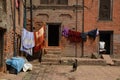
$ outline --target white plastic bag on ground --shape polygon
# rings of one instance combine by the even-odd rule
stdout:
[[[33,68],[32,64],[28,63],[25,63],[23,67],[23,71],[25,72],[29,70],[32,70],[32,66]]]

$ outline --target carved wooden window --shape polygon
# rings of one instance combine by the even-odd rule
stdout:
[[[99,20],[110,20],[111,18],[111,0],[99,0],[100,2],[99,17]]]
[[[51,4],[58,5],[67,5],[68,4],[68,0],[41,0],[40,3],[43,4],[48,4],[53,5]]]
[[[67,5],[68,4],[68,0],[57,0],[57,4],[63,5]]]
[[[49,0],[49,4],[55,4],[55,0]]]
[[[48,1],[50,0],[41,0],[41,2],[40,0],[41,4],[48,4]]]

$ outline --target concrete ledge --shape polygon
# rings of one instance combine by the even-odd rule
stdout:
[[[120,59],[113,59],[114,65],[116,66],[120,66]]]
[[[62,58],[61,60],[61,64],[72,64],[73,63],[75,59],[77,59],[78,63],[78,65],[106,65],[106,64],[105,60],[101,59],[93,59],[81,58]]]
[[[63,57],[61,58],[45,58],[47,59],[44,58],[41,63],[43,63],[48,64],[46,63],[53,65],[51,64],[55,65],[53,64],[60,65],[72,65],[76,58],[78,62],[78,65],[102,65],[103,66],[108,65],[104,59],[97,59],[85,58],[81,58],[67,57]],[[120,66],[120,59],[112,59],[114,63],[115,64],[111,66]]]

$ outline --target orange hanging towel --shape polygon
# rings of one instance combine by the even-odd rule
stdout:
[[[42,27],[38,30],[40,31],[34,32],[35,42],[34,52],[39,52],[37,51],[41,50],[44,45],[44,27]]]

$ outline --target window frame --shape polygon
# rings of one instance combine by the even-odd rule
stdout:
[[[101,7],[100,1],[102,0],[99,0],[99,6],[98,13],[99,11],[98,20],[101,21],[112,21],[112,17],[113,7],[113,0],[110,0],[110,10],[109,13],[110,11],[109,15],[110,13],[109,18],[104,18],[104,19],[100,17],[100,5]]]
[[[63,2],[63,4],[62,4],[58,2],[62,0],[53,0],[53,3],[50,3],[50,0],[47,0],[47,2],[44,2],[46,0],[43,0],[43,3],[42,2],[41,4],[42,0],[40,0],[40,4],[43,5],[56,5],[54,6],[59,5],[57,6],[62,5],[68,5],[68,3],[68,0],[65,0],[67,1],[64,0],[65,2]],[[67,2],[67,3],[65,3],[66,1]]]

